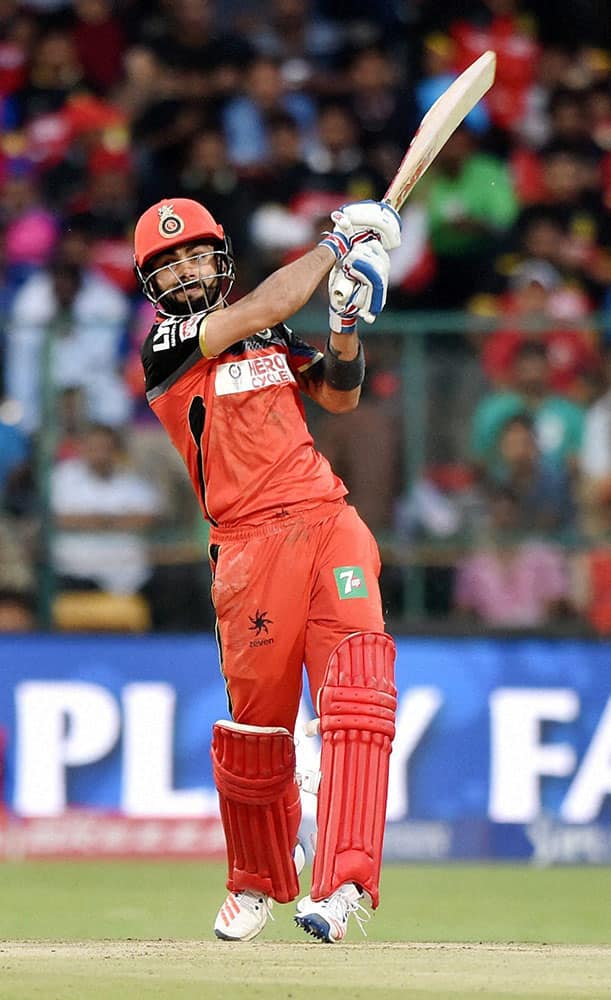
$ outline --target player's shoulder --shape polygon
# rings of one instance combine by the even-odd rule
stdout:
[[[157,315],[144,342],[142,350],[147,349],[154,353],[158,353],[170,350],[186,342],[198,340],[202,315],[196,314],[187,318],[173,318]]]
[[[141,348],[141,358],[145,374],[145,383],[147,391],[164,382],[177,371],[182,369],[192,356],[201,356],[199,352],[199,336],[202,314],[196,314],[187,318],[171,318],[157,316]]]

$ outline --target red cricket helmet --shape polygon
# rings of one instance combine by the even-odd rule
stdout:
[[[191,198],[164,199],[146,210],[136,224],[134,235],[134,260],[136,273],[144,294],[155,306],[158,311],[167,316],[185,317],[197,312],[207,312],[225,303],[234,281],[235,275],[231,244],[222,227],[205,207]],[[177,274],[178,267],[170,264],[153,270],[149,265],[156,255],[187,244],[195,244],[203,241],[212,244],[213,248],[209,253],[197,254],[189,260],[213,261],[217,273],[205,277],[201,274],[183,282]],[[173,284],[161,292],[156,279],[161,271],[172,274]],[[186,291],[194,287],[200,295],[194,299]]]
[[[134,235],[134,253],[136,266],[141,269],[150,258],[173,247],[207,238],[224,241],[225,235],[222,227],[204,206],[194,200],[185,198],[164,199],[147,209],[141,216],[136,225]]]

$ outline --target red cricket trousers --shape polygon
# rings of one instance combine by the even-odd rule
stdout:
[[[352,632],[385,630],[379,588],[380,557],[375,539],[353,507],[341,499],[248,529],[211,529],[212,596],[218,620],[217,631],[222,672],[225,680],[232,719],[243,724],[261,726],[283,726],[293,733],[302,691],[304,663],[314,706],[324,678],[330,654],[341,639]]]

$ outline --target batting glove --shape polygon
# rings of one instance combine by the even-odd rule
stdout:
[[[330,274],[328,284],[330,329],[335,332],[352,333],[356,328],[357,319],[361,317],[368,323],[372,323],[382,310],[386,301],[390,268],[390,261],[388,255],[378,240],[370,238],[368,242],[359,243],[350,250],[340,263],[336,264]]]
[[[364,200],[357,202],[345,204],[331,214],[331,218],[335,225],[332,235],[346,239],[353,245],[360,241],[374,237],[379,240],[386,251],[396,248],[401,244],[401,219],[398,213],[386,202],[377,202],[373,200]]]
[[[340,230],[336,231],[323,233],[323,238],[318,245],[328,247],[335,255],[336,261],[340,261],[350,251],[351,247],[350,241]]]

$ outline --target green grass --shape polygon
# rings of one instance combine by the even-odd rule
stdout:
[[[381,905],[369,925],[368,938],[377,941],[527,942],[581,944],[611,944],[611,868],[575,867],[542,869],[510,865],[398,866],[387,866],[383,874]],[[126,862],[58,862],[0,864],[0,939],[13,939],[209,939],[215,914],[224,896],[224,868],[221,864]],[[299,934],[292,924],[292,906],[276,907],[276,920],[265,929],[266,940],[299,940]]]
[[[550,868],[479,865],[429,866],[387,866],[382,882],[382,905],[369,924],[366,942],[352,926],[347,944],[329,947],[311,942],[292,924],[293,906],[275,907],[275,919],[254,944],[230,945],[215,941],[210,928],[225,891],[222,865],[191,863],[47,862],[0,864],[0,1000],[72,1000],[161,998],[169,1000],[328,1000],[345,996],[355,1000],[471,1000],[479,996],[509,1000],[544,998],[556,1000],[600,1000],[611,995],[611,868]]]

